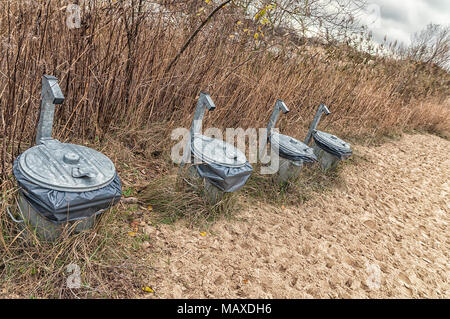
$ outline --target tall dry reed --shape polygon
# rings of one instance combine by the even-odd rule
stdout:
[[[39,114],[40,77],[45,73],[57,76],[66,99],[63,105],[57,107],[56,116],[57,137],[63,139],[77,137],[86,140],[103,137],[111,133],[125,141],[134,132],[155,126],[164,127],[167,138],[158,140],[161,145],[168,145],[170,128],[188,126],[198,94],[201,90],[209,91],[218,106],[213,116],[208,117],[208,124],[220,127],[264,127],[276,98],[282,98],[293,111],[279,123],[294,136],[303,136],[318,104],[325,101],[333,112],[321,125],[340,134],[356,136],[384,134],[388,132],[419,128],[442,133],[449,130],[449,107],[444,105],[449,92],[449,74],[439,69],[407,61],[397,61],[387,57],[374,57],[343,45],[299,45],[289,37],[267,30],[263,41],[256,42],[252,36],[257,27],[254,22],[241,16],[239,10],[231,6],[222,9],[198,34],[173,67],[166,72],[168,65],[214,5],[205,8],[203,16],[195,14],[206,4],[202,1],[161,1],[162,5],[150,5],[155,1],[87,1],[83,7],[80,28],[69,29],[66,23],[68,1],[50,0],[46,1],[1,1],[0,6],[0,171],[3,178],[7,176],[13,161],[23,148],[32,143]]]

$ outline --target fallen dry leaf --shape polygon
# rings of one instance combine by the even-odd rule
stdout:
[[[145,286],[147,287],[143,287],[142,289],[144,292],[153,293],[154,293],[154,291],[151,287]]]

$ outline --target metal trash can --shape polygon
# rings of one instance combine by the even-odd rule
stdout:
[[[54,111],[55,103],[61,104],[64,99],[58,85],[56,78],[44,75],[42,79],[43,85],[42,94],[41,113],[36,140],[37,144],[24,152],[15,161],[13,167],[13,173],[20,188],[18,199],[18,209],[24,221],[32,225],[40,238],[50,241],[56,240],[67,225],[77,223],[73,230],[78,231],[93,228],[96,217],[121,199],[121,183],[111,160],[101,153],[84,146],[64,143],[51,138]]]
[[[279,159],[279,169],[277,175],[277,182],[285,182],[289,180],[294,180],[298,178],[301,169],[304,163],[312,163],[318,160],[312,148],[297,140],[289,136],[273,132],[272,132],[270,137],[271,147],[274,152],[278,151]]]
[[[321,165],[321,167],[324,171],[335,169],[340,161],[349,158],[352,154],[352,150],[350,144],[329,133],[316,130],[318,124],[323,113],[329,116],[330,112],[325,104],[320,104],[319,108],[310,126],[307,136],[305,140],[305,144],[309,144],[313,140],[312,146],[317,157]]]
[[[238,149],[224,141],[205,136],[200,133],[202,122],[206,107],[210,110],[214,110],[215,106],[209,94],[201,92],[191,128],[191,134],[189,144],[185,146],[185,151],[180,168],[187,162],[187,159],[193,159],[194,163],[195,171],[190,167],[190,174],[195,180],[197,171],[199,177],[203,179],[207,199],[210,204],[216,204],[223,198],[224,194],[238,191],[245,185],[253,170],[245,155]]]
[[[303,143],[292,137],[278,133],[273,130],[278,119],[280,111],[286,114],[290,111],[282,100],[277,100],[267,127],[267,133],[268,137],[266,141],[270,141],[272,151],[274,151],[279,157],[279,168],[275,176],[277,183],[283,183],[290,180],[294,180],[298,178],[301,169],[304,163],[309,163],[317,161],[316,155],[314,154],[313,149]],[[262,151],[266,146],[264,143],[261,148]]]

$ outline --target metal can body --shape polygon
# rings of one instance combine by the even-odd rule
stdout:
[[[21,192],[18,197],[18,206],[21,216],[26,224],[31,225],[37,236],[44,241],[56,241],[67,227],[75,226],[72,230],[73,232],[78,233],[82,231],[91,229],[94,227],[96,219],[98,219],[99,214],[103,213],[103,211],[99,211],[98,213],[83,219],[62,223],[56,223],[41,215],[27,200]]]
[[[294,161],[280,157],[279,158],[279,169],[277,173],[275,174],[276,180],[279,183],[284,183],[290,181],[296,181],[299,176],[303,163],[302,161]]]
[[[313,141],[313,149],[320,163],[322,170],[327,171],[336,169],[337,166],[340,160],[337,156],[334,155],[327,152],[321,148]]]
[[[209,204],[214,205],[221,201],[224,197],[225,193],[214,185],[206,178],[202,178],[198,172],[196,165],[191,165],[188,170],[189,179],[192,183],[198,187],[204,187],[204,194]]]

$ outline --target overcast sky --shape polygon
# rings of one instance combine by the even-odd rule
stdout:
[[[368,0],[368,6],[364,14],[361,18],[362,22],[366,21],[369,28],[372,32],[375,41],[382,42],[385,35],[387,36],[387,40],[391,42],[397,40],[409,44],[411,35],[416,32],[422,30],[429,22],[446,25],[450,24],[450,0]]]

